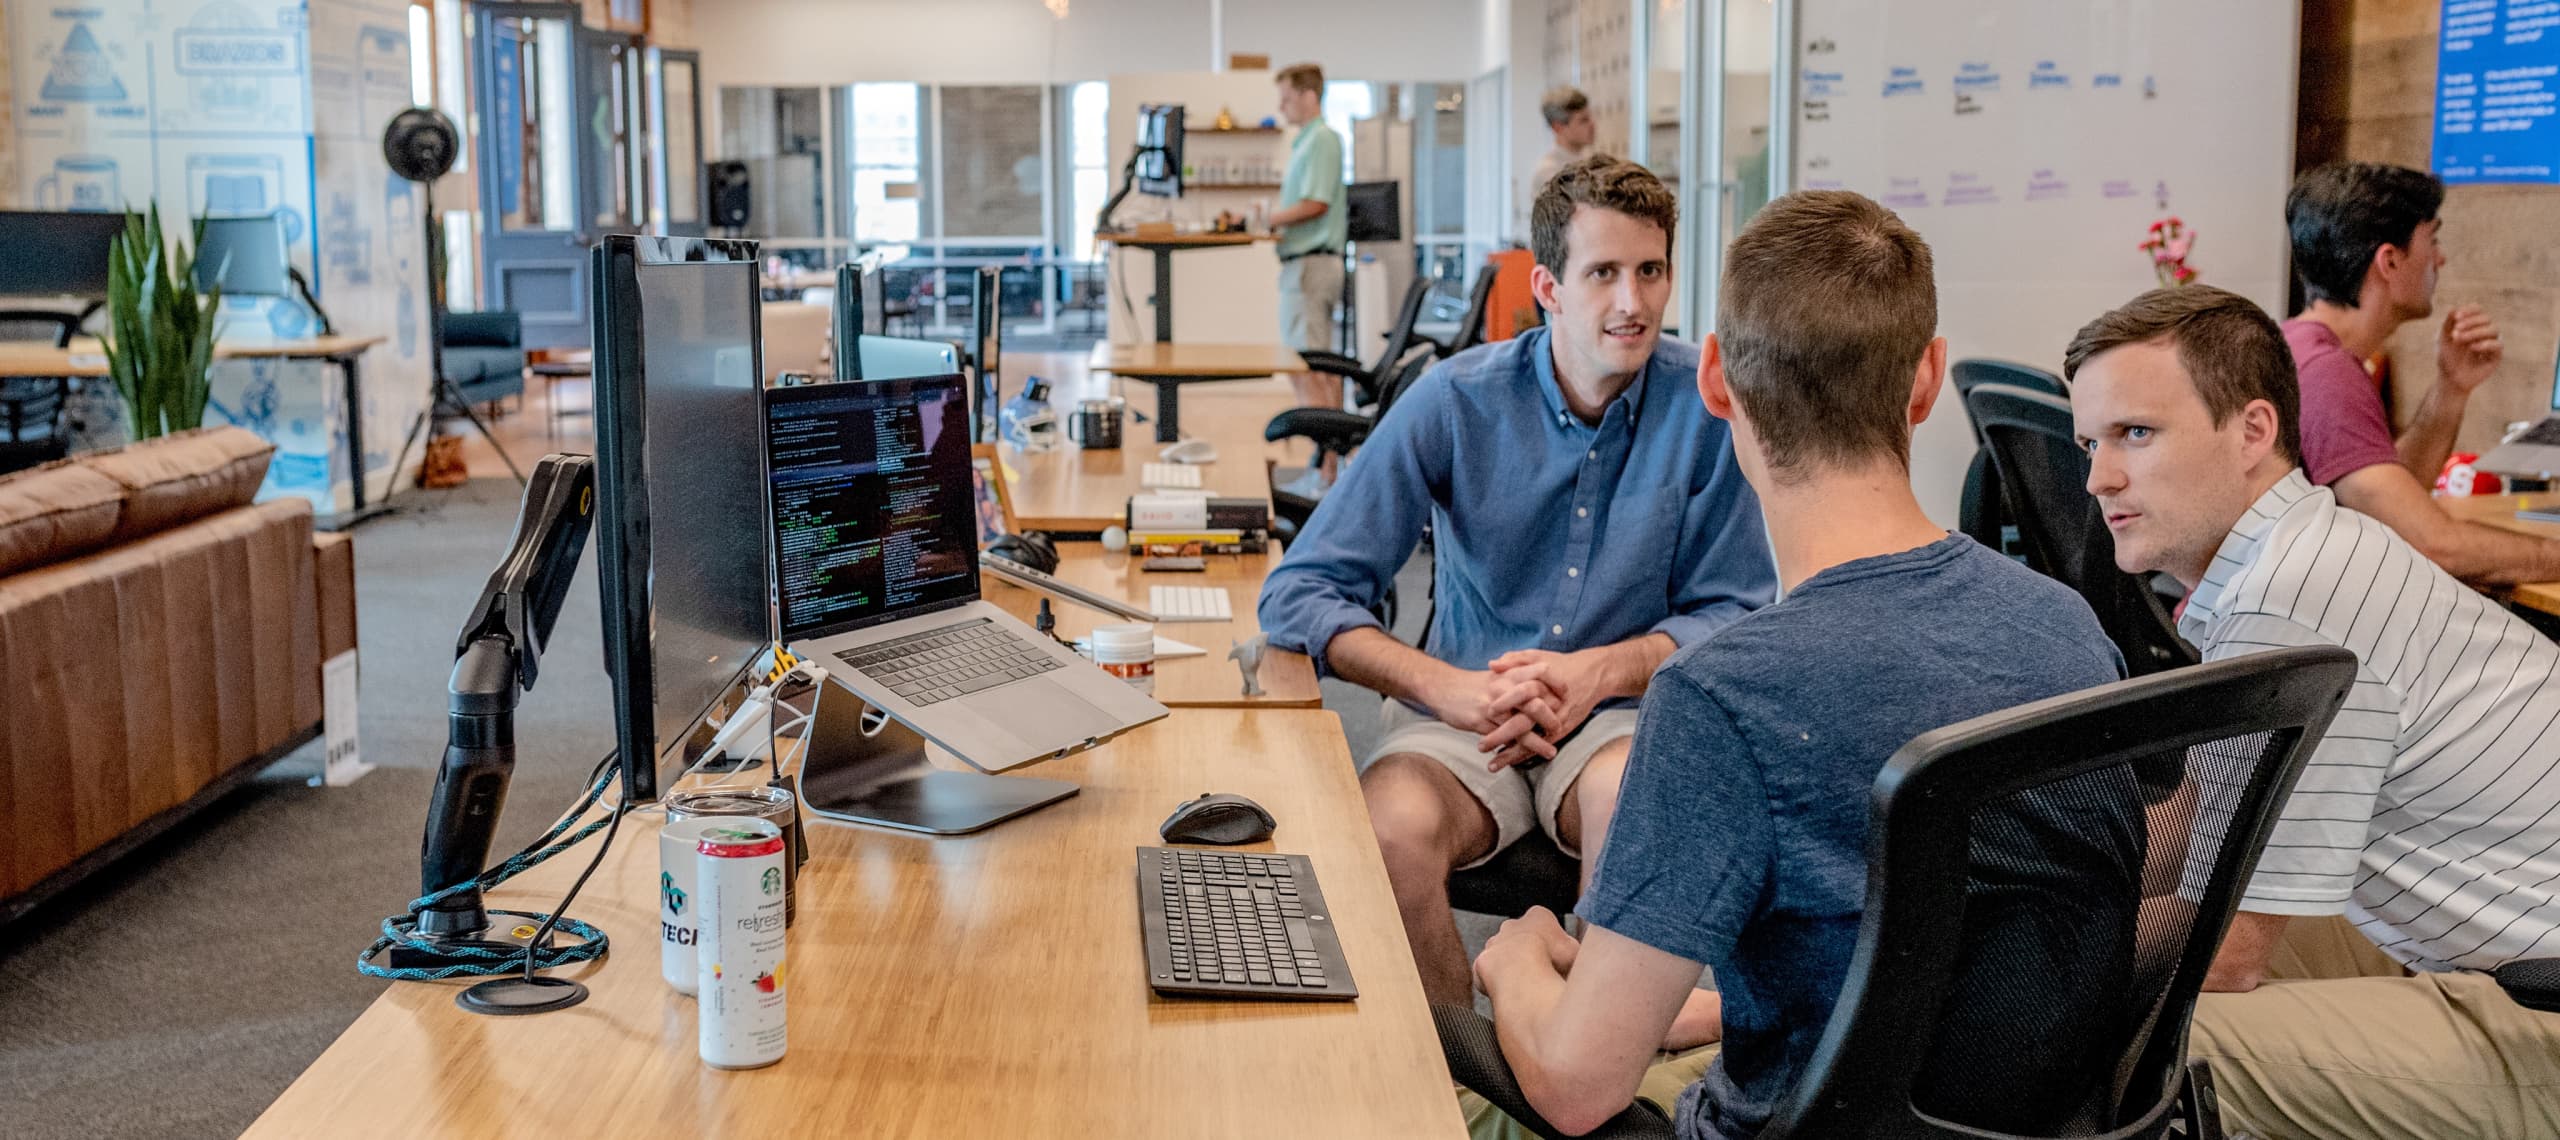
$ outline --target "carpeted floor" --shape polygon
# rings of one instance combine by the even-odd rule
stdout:
[[[355,531],[362,671],[361,755],[379,769],[348,788],[308,787],[319,765],[317,744],[0,934],[0,1134],[19,1140],[171,1140],[236,1136],[370,1003],[384,984],[357,975],[352,964],[382,919],[418,893],[419,834],[445,736],[443,694],[457,627],[508,540],[518,488],[504,478],[401,497],[402,511]],[[590,557],[560,621],[537,686],[519,709],[519,765],[497,847],[511,852],[572,801],[591,766],[611,745],[611,726]],[[1377,698],[1340,682],[1326,682],[1327,706],[1343,714],[1355,757],[1376,737]],[[1425,597],[1428,562],[1419,559],[1402,575],[1405,598]],[[1471,918],[1463,927],[1475,945],[1491,925]]]

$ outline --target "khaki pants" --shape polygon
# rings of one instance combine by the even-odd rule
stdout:
[[[1637,1091],[1637,1099],[1654,1105],[1667,1117],[1673,1116],[1678,1099],[1688,1086],[1700,1080],[1721,1048],[1712,1044],[1657,1061],[1648,1070]],[[1473,1092],[1461,1089],[1458,1098],[1471,1140],[1537,1140],[1533,1133]]]
[[[2560,1016],[2523,1009],[2484,974],[2448,973],[2410,976],[2341,918],[2295,918],[2271,963],[2270,982],[2249,993],[2204,993],[2196,1009],[2188,1053],[2211,1062],[2227,1134],[2268,1139],[2363,1137],[2425,1140],[2560,1136]]]

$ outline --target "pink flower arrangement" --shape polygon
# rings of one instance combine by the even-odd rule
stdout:
[[[2185,263],[2196,236],[2185,228],[2181,219],[2174,215],[2150,224],[2146,238],[2138,248],[2150,256],[2159,284],[2164,287],[2188,284],[2198,280],[2197,271]]]

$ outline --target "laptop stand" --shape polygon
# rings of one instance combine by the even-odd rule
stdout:
[[[1077,794],[1079,785],[1067,781],[955,771],[935,767],[927,760],[925,739],[901,723],[872,714],[875,730],[866,736],[863,702],[840,690],[821,702],[819,717],[808,738],[798,782],[804,810],[827,819],[936,835],[954,835],[977,831]]]

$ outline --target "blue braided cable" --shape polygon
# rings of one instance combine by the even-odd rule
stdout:
[[[463,977],[483,977],[514,973],[523,967],[525,952],[433,943],[417,934],[419,914],[436,904],[471,889],[490,890],[584,841],[613,822],[629,805],[618,805],[603,818],[591,821],[563,840],[562,836],[597,803],[620,774],[619,762],[608,764],[574,808],[560,817],[548,831],[514,855],[473,879],[455,884],[413,900],[403,914],[384,918],[380,935],[356,959],[360,975],[398,981],[432,981]],[[534,952],[534,969],[551,969],[597,959],[604,954],[610,941],[604,931],[578,919],[542,913],[492,908],[489,915],[524,919],[537,926],[547,921],[581,941],[568,947],[546,946]],[[445,955],[487,960],[487,964],[461,963],[439,967],[394,968],[374,964],[374,960],[395,945]]]

